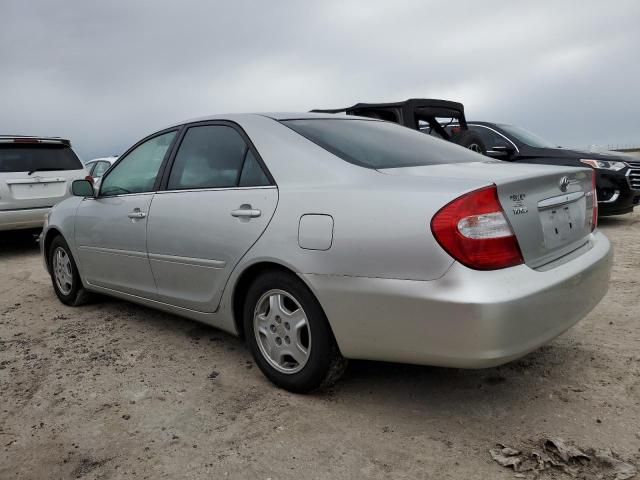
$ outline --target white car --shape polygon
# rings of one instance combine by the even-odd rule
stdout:
[[[82,179],[88,177],[88,172],[72,149],[70,141],[61,138],[0,135],[0,231],[34,229],[41,228],[44,222],[44,216],[51,207],[71,195],[70,187],[73,180]]]
[[[117,160],[118,156],[113,156],[107,157],[93,159],[86,162],[85,167],[88,171],[90,175],[93,179],[97,179],[101,178],[104,174],[116,160]]]

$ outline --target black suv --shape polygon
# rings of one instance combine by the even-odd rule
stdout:
[[[612,215],[630,213],[640,201],[640,159],[617,152],[599,153],[566,149],[554,145],[518,126],[480,121],[467,121],[468,128],[480,135],[487,149],[487,155],[498,159],[519,162],[573,166],[589,166],[596,171],[597,192],[600,215]],[[448,128],[455,132],[456,125]]]

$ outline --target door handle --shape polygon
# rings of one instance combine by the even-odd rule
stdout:
[[[128,217],[132,219],[140,219],[146,217],[146,213],[141,211],[138,209],[134,209],[133,211],[128,214]]]
[[[235,210],[234,209],[231,213],[232,217],[249,218],[255,218],[260,216],[261,215],[261,211],[257,209],[247,208],[240,208]]]

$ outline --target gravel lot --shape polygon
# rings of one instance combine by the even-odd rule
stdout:
[[[241,340],[197,323],[109,298],[81,308],[64,307],[56,298],[40,260],[36,244],[13,237],[0,236],[0,478],[150,478],[302,478],[513,479],[514,472],[495,463],[487,451],[498,443],[522,448],[549,436],[560,437],[583,448],[610,448],[628,461],[640,466],[640,213],[601,220],[601,228],[615,244],[616,256],[610,291],[600,305],[582,322],[549,345],[519,361],[495,369],[471,371],[352,361],[344,379],[330,391],[310,396],[293,395],[273,387],[255,367]],[[541,478],[565,478],[562,472],[545,472]]]

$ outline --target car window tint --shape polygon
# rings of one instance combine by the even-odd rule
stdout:
[[[444,137],[427,122],[422,120],[418,120],[418,128],[420,132],[430,135],[437,138],[442,138]],[[450,136],[450,127],[446,127],[445,129]]]
[[[93,168],[92,176],[97,177],[101,177],[106,171],[109,167],[111,163],[104,161],[99,161],[101,162],[96,162],[94,169]]]
[[[478,154],[468,149],[447,141],[441,140],[412,129],[392,123],[368,120],[320,119],[302,119],[281,121],[286,125],[309,140],[344,160],[362,167],[376,169],[393,168],[450,163],[473,162],[478,161]]]
[[[148,192],[153,190],[154,184],[163,160],[177,132],[173,131],[152,138],[141,144],[119,161],[112,171],[103,179],[101,186],[101,195],[105,196],[121,194]]]
[[[220,125],[208,125],[189,128],[184,137],[175,158],[168,182],[168,189],[214,188],[233,187],[237,186],[247,149],[247,146],[240,134],[233,128]]]
[[[533,133],[528,131],[521,127],[505,124],[495,124],[508,134],[509,137],[514,137],[521,142],[530,146],[538,148],[558,148],[557,145],[544,139]]]
[[[83,169],[83,165],[70,147],[63,144],[3,143],[0,146],[0,172],[19,172],[42,171],[75,170],[79,170]]]
[[[479,125],[470,125],[469,129],[479,134],[485,145],[488,150],[495,146],[499,146],[510,145],[505,139],[505,138],[486,127]]]
[[[238,186],[244,187],[255,186],[266,186],[271,184],[268,178],[252,152],[248,149]]]

